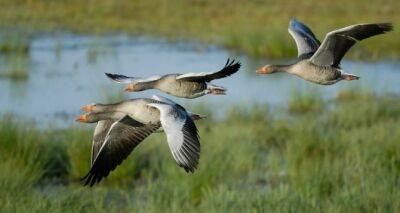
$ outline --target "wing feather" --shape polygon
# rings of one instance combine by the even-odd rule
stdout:
[[[308,27],[303,23],[295,19],[292,19],[289,24],[289,26],[288,30],[290,34],[293,38],[295,40],[298,51],[298,57],[302,59],[303,59],[308,56],[308,58],[312,56],[313,55],[309,53],[314,53],[318,48],[320,45],[320,41],[316,38],[314,34],[309,27]]]
[[[180,75],[176,78],[177,80],[198,81],[202,81],[209,82],[215,79],[218,79],[226,77],[231,75],[235,73],[240,69],[241,65],[239,62],[235,62],[235,60],[232,60],[228,59],[225,65],[221,70],[214,72],[210,72],[190,73]]]
[[[315,64],[321,66],[330,66],[339,67],[341,60],[349,49],[357,42],[376,35],[383,34],[393,29],[392,23],[378,23],[376,24],[359,24],[350,26],[333,31],[328,33],[325,38],[323,42],[315,54],[309,59]]]
[[[186,172],[194,172],[198,165],[199,160],[200,156],[200,145],[198,131],[193,121],[186,111],[168,104],[153,103],[148,105],[156,108],[160,110],[160,118],[161,124],[167,136],[167,141],[173,157],[179,166],[184,168]]]
[[[92,186],[96,183],[100,182],[104,178],[108,176],[110,172],[114,170],[117,166],[121,164],[124,159],[132,152],[135,147],[139,144],[148,136],[159,128],[161,124],[143,124],[133,119],[126,115],[125,117],[113,123],[110,128],[103,144],[94,160],[90,170],[86,176],[81,179],[85,181],[84,185],[88,185]]]
[[[107,134],[111,126],[115,121],[116,120],[100,120],[102,121],[98,121],[95,129],[94,132],[92,143],[91,166],[92,165],[93,165],[94,160],[98,154],[98,153],[104,142]]]
[[[135,83],[146,83],[153,82],[158,80],[163,76],[153,76],[146,78],[131,77],[119,74],[104,73],[110,79],[118,83],[124,84]]]

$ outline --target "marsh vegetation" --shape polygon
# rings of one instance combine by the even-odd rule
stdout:
[[[390,94],[379,96],[366,92],[343,91],[333,100],[328,102],[303,95],[288,106],[276,110],[284,112],[280,117],[266,105],[254,106],[250,111],[233,106],[224,120],[217,121],[211,117],[198,123],[202,145],[202,152],[199,169],[193,174],[187,174],[175,164],[170,154],[163,134],[156,134],[149,137],[102,183],[92,188],[82,187],[79,179],[89,170],[91,128],[72,127],[65,129],[39,129],[25,121],[19,121],[9,116],[3,116],[0,125],[0,204],[3,211],[28,211],[32,212],[53,211],[102,211],[116,210],[126,212],[136,211],[155,212],[161,209],[171,212],[188,210],[201,212],[240,211],[320,211],[333,212],[376,211],[393,212],[400,208],[398,184],[400,173],[400,97]],[[314,108],[316,104],[324,109]]]
[[[359,0],[353,1],[339,0],[330,2],[317,0],[305,1],[290,0],[283,3],[279,0],[263,1],[254,0],[250,1],[244,0],[227,1],[221,0],[196,0],[188,1],[176,0],[168,1],[164,0],[146,1],[119,1],[97,0],[83,3],[77,0],[67,1],[40,1],[1,1],[0,14],[0,27],[5,29],[16,28],[27,33],[67,31],[82,33],[101,33],[119,32],[137,35],[149,35],[163,37],[173,40],[198,40],[203,42],[215,44],[245,53],[250,56],[276,58],[291,57],[296,55],[295,45],[287,31],[288,19],[295,17],[307,23],[313,30],[319,39],[323,39],[326,33],[334,29],[357,23],[374,22],[393,22],[396,29],[400,20],[400,15],[396,9],[400,7],[400,2],[396,0],[372,1],[366,1]],[[363,58],[398,57],[400,52],[400,45],[398,41],[400,31],[396,30],[387,36],[374,38],[364,42],[352,50],[350,55],[354,58]]]

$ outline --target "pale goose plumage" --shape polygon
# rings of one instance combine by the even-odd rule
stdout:
[[[320,45],[320,41],[316,38],[314,34],[309,27],[295,19],[292,19],[289,24],[289,26],[288,31],[295,41],[297,47],[298,53],[298,58],[301,59],[305,59],[309,58],[316,52]]]
[[[265,65],[256,71],[260,74],[269,74],[279,72],[285,72],[299,76],[299,77],[311,82],[323,85],[330,85],[342,80],[356,80],[360,77],[346,73],[340,68],[340,62],[348,50],[357,42],[379,34],[383,34],[393,29],[392,23],[359,24],[350,26],[330,32],[326,36],[321,45],[319,45],[319,42],[308,27],[301,23],[295,20],[292,20],[289,27],[289,31],[295,40],[298,48],[298,60],[296,63],[288,65]]]
[[[229,76],[237,72],[240,68],[240,63],[228,59],[225,65],[221,70],[214,72],[189,73],[185,74],[170,74],[162,76],[154,76],[144,79],[142,78],[130,77],[118,74],[114,74],[106,73],[107,77],[119,83],[128,84],[125,89],[127,91],[136,92],[151,89],[157,89],[171,95],[190,99],[199,97],[207,94],[222,95],[226,93],[226,89],[222,87],[213,85],[208,82]]]
[[[200,146],[198,132],[192,118],[198,119],[203,117],[194,113],[188,113],[183,107],[169,99],[157,96],[153,96],[154,99],[134,99],[125,101],[115,104],[96,104],[82,107],[87,113],[78,117],[75,121],[90,123],[98,122],[94,132],[92,147],[92,153],[91,168],[87,175],[83,178],[86,185],[92,186],[106,177],[132,152],[134,148],[148,136],[162,127],[167,136],[167,141],[172,153],[173,157],[179,166],[184,168],[186,172],[193,172],[197,167],[200,155]]]

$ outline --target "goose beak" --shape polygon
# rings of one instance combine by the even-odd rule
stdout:
[[[264,66],[256,70],[256,73],[261,74],[269,74],[270,73],[270,69],[266,66]]]
[[[92,105],[86,105],[82,107],[81,106],[81,110],[85,112],[89,112],[93,111],[94,106]]]
[[[85,114],[83,115],[81,115],[75,118],[75,121],[78,122],[87,122],[87,115]]]
[[[130,84],[128,85],[124,88],[125,93],[126,92],[133,92],[134,90],[134,85],[132,84]]]

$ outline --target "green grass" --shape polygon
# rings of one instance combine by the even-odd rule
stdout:
[[[313,113],[319,112],[323,110],[324,110],[325,104],[320,95],[315,91],[309,91],[302,93],[303,92],[294,91],[290,100],[288,104],[288,112],[294,114],[302,114],[310,112]]]
[[[28,58],[23,54],[17,53],[15,54],[10,54],[5,57],[7,63],[4,64],[4,70],[0,70],[0,78],[7,78],[12,80],[21,81],[27,80],[29,77],[29,73],[28,69],[29,63],[29,58]]]
[[[5,72],[0,72],[0,78],[6,78],[14,80],[27,80],[29,76],[27,70],[23,69],[11,69],[13,70],[3,71]]]
[[[148,138],[102,183],[92,188],[80,186],[79,179],[88,171],[92,130],[78,124],[64,130],[38,130],[33,125],[4,116],[0,122],[0,202],[3,211],[10,212],[76,211],[89,212],[123,211],[158,212],[162,210],[169,212],[191,211],[200,212],[245,211],[296,212],[395,212],[400,210],[400,193],[398,189],[400,177],[400,98],[392,95],[377,96],[370,93],[344,92],[331,102],[323,102],[318,97],[312,102],[325,108],[307,108],[307,112],[299,116],[286,107],[276,110],[286,110],[287,115],[278,117],[268,110],[268,106],[259,105],[247,110],[243,108],[232,108],[225,120],[216,121],[211,118],[198,122],[202,146],[202,151],[199,168],[194,174],[187,174],[175,164],[170,154],[163,134],[154,134]],[[303,96],[297,97],[290,103],[294,108],[304,109],[310,98]],[[296,107],[295,102],[302,106]]]
[[[26,39],[18,38],[18,35],[14,35],[13,37],[9,38],[3,38],[0,42],[0,54],[8,54],[13,53],[22,54],[26,54],[28,53],[30,48],[29,43]]]
[[[33,32],[40,32],[69,31],[81,33],[104,33],[125,32],[136,35],[147,35],[158,36],[173,40],[187,39],[200,41],[214,44],[254,56],[279,58],[296,56],[295,44],[286,30],[290,18],[295,17],[307,23],[321,40],[328,31],[356,23],[373,22],[393,22],[396,30],[399,26],[400,16],[396,9],[400,7],[400,2],[396,0],[358,0],[350,1],[344,0],[330,1],[308,0],[291,0],[283,2],[276,0],[263,1],[257,0],[235,0],[231,1],[219,0],[186,0],[122,1],[98,0],[84,2],[76,0],[64,1],[48,1],[44,0],[28,1],[19,1],[1,0],[0,5],[0,28]],[[374,59],[382,57],[398,57],[400,53],[399,29],[389,34],[364,41],[352,49],[350,55],[354,58],[367,58]]]

